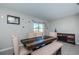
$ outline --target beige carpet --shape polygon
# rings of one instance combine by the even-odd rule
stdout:
[[[79,55],[79,46],[78,45],[74,45],[69,43],[61,42],[62,43],[63,43],[62,51],[62,55]]]

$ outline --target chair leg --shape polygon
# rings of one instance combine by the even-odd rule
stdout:
[[[31,55],[31,53],[27,54],[30,55]]]
[[[61,47],[56,53],[56,55],[61,55]]]
[[[15,55],[14,51],[13,54],[14,55]]]

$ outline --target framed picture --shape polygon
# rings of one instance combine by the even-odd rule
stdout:
[[[13,16],[11,15],[7,15],[7,24],[15,24],[19,25],[20,23],[20,17]]]

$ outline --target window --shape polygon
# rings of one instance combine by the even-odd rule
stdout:
[[[34,32],[44,32],[44,24],[40,23],[35,23],[34,22],[33,27]]]

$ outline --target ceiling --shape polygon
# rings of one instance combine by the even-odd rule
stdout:
[[[5,4],[0,4],[0,6],[8,8],[21,12],[26,13],[28,15],[34,16],[40,18],[40,19],[49,20],[53,20],[58,19],[69,16],[74,15],[79,13],[79,5],[78,5],[74,3],[7,3],[9,4],[5,3],[7,4],[3,3]]]

